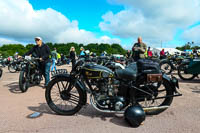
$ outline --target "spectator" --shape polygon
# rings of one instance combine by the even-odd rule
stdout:
[[[162,51],[160,53],[160,59],[164,59],[165,57],[165,52],[163,48]]]
[[[83,47],[81,47],[80,50],[80,57],[85,57],[85,51]]]
[[[137,61],[140,59],[145,58],[145,55],[144,54],[146,50],[146,44],[142,42],[142,37],[138,37],[138,42],[133,45],[132,49],[133,55],[132,55],[134,60]]]
[[[72,68],[74,68],[76,60],[76,54],[75,49],[76,48],[72,47],[70,49],[70,57],[72,64]]]
[[[148,57],[151,58],[152,58],[153,55],[150,47],[148,47],[147,54],[148,52]]]
[[[126,54],[126,58],[130,58],[132,55],[131,51],[129,49]]]
[[[53,49],[55,50],[51,52],[51,56],[52,64],[51,71],[53,71],[55,69],[56,72],[56,65],[57,57],[57,53],[56,48]]]

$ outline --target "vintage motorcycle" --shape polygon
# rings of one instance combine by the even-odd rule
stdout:
[[[42,73],[39,67],[39,58],[37,58],[26,56],[24,59],[24,64],[20,73],[19,78],[19,87],[22,92],[26,92],[30,86],[31,85],[39,85],[43,78],[42,77]]]
[[[167,74],[171,74],[175,69],[176,71],[184,58],[182,56],[174,55],[172,56],[170,56],[166,59],[162,59],[160,62],[160,66],[163,71]]]
[[[174,77],[170,78],[164,74],[161,73],[159,66],[159,64],[155,65],[155,63],[139,63],[141,62],[131,64],[124,69],[118,69],[114,72],[108,68],[104,66],[93,63],[86,63],[84,59],[80,59],[72,70],[70,74],[64,74],[56,75],[49,83],[46,89],[45,94],[46,101],[48,105],[52,110],[58,114],[63,115],[72,115],[78,112],[87,102],[87,93],[91,94],[90,95],[90,104],[97,110],[101,112],[114,113],[124,113],[127,107],[137,104],[141,105],[146,113],[152,115],[161,113],[169,107],[173,101],[173,97],[182,95],[177,91],[178,85],[178,80]],[[161,85],[158,87],[153,84],[158,81]]]
[[[193,58],[189,59],[185,59],[183,60],[181,65],[179,66],[178,70],[178,74],[181,79],[186,80],[191,80],[195,78],[196,76],[197,78],[199,73],[200,75],[200,69],[199,67],[200,63],[200,59],[196,58],[197,59],[192,59]]]
[[[9,72],[14,73],[18,71],[21,71],[22,70],[23,62],[24,64],[23,60],[19,59],[15,59],[13,60],[9,63],[8,68]]]

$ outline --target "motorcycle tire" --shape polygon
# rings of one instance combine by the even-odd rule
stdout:
[[[20,88],[21,92],[23,92],[23,93],[27,91],[29,87],[29,81],[27,81],[26,72],[25,71],[21,71],[19,77],[19,90]]]
[[[16,72],[16,68],[12,65],[10,65],[9,64],[8,69],[10,73],[15,73]]]
[[[173,97],[167,97],[172,95],[173,95],[173,90],[170,84],[167,80],[164,79],[161,85],[163,85],[165,88],[166,92],[166,96],[164,99],[163,97],[163,102],[162,102],[158,105],[153,107],[169,106],[170,106],[173,100]],[[167,108],[163,108],[165,109],[152,110],[145,112],[147,115],[157,115],[165,111]],[[143,107],[140,101],[139,103],[144,109],[144,105]],[[148,105],[151,107],[152,107],[152,105]]]
[[[161,61],[160,63],[160,67],[162,71],[164,71],[167,75],[171,74],[173,70],[171,64],[167,61]],[[168,66],[165,66],[166,65]],[[164,67],[164,68],[163,69],[163,67]],[[170,67],[170,68],[169,69],[169,67]]]
[[[52,95],[53,91],[53,88],[56,88],[55,85],[59,86],[63,84],[63,82],[65,82],[70,83],[70,79],[65,78],[63,77],[59,77],[61,78],[56,78],[50,81],[46,89],[45,94],[46,101],[49,107],[56,113],[60,115],[73,115],[79,111],[82,107],[83,104],[81,104],[84,100],[84,95],[83,91],[79,88],[77,87],[73,87],[69,94],[65,93],[63,93],[67,90],[62,90],[61,93],[57,87],[58,92],[57,91],[58,96],[57,95],[56,99],[57,101],[55,101],[54,100],[52,96],[53,96],[56,94]],[[74,99],[78,101],[76,101],[77,103],[74,108],[70,109],[63,109],[62,106],[62,104],[60,108],[59,106],[60,104],[61,103],[57,104],[55,102],[59,101],[57,100],[58,98],[59,97],[62,101],[61,104],[64,102],[68,101],[71,102],[70,100],[75,100],[70,98],[76,98]],[[72,93],[75,91],[72,91],[73,89],[77,90],[77,94],[80,96],[75,96],[75,94],[71,94],[71,91]],[[79,100],[75,99],[77,98],[79,98]],[[66,108],[66,103],[65,106]],[[68,106],[70,106],[69,104]],[[72,96],[74,97],[71,97]]]
[[[189,65],[187,64],[181,64],[178,69],[178,76],[183,80],[192,80],[198,75],[196,74],[192,74],[188,77],[182,76],[184,75],[180,72],[184,71],[185,67]],[[190,74],[184,74],[188,76]]]
[[[0,79],[2,77],[3,71],[0,67]]]

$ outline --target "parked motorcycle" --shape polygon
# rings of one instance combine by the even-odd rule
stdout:
[[[162,59],[160,62],[160,66],[163,71],[167,74],[171,74],[173,71],[178,69],[178,67],[181,63],[184,58],[182,56],[174,55],[172,56],[170,56],[166,59]]]
[[[196,58],[198,59],[185,59],[183,60],[181,65],[179,66],[178,70],[178,74],[181,79],[186,80],[191,80],[198,76],[199,73],[200,75],[200,69],[199,67],[200,63],[200,59]]]
[[[22,70],[23,62],[24,64],[23,60],[19,59],[15,59],[13,60],[12,60],[8,66],[8,68],[9,72],[14,73],[18,71],[21,71]]]
[[[39,58],[27,57],[25,57],[24,60],[24,64],[20,73],[19,78],[19,87],[22,92],[26,92],[30,86],[31,85],[39,85],[43,78],[42,77],[42,73],[39,67]]]
[[[70,74],[64,74],[56,75],[49,83],[46,89],[45,94],[46,101],[48,105],[52,110],[58,114],[63,115],[72,115],[78,112],[87,102],[87,93],[90,94],[90,104],[97,110],[101,112],[112,113],[123,113],[129,106],[133,105],[140,104],[145,112],[152,115],[161,113],[169,107],[173,101],[173,97],[182,95],[177,91],[178,85],[178,80],[174,77],[169,78],[166,74],[162,74],[159,67],[159,64],[155,64],[154,62],[142,60],[141,62],[137,63],[133,63],[128,66],[124,69],[119,69],[114,72],[108,68],[104,66],[91,63],[86,63],[84,59],[80,59],[72,70]],[[158,87],[153,84],[158,83],[162,84]]]

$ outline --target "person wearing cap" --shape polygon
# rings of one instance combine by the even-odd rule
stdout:
[[[37,45],[36,44],[33,48],[23,55],[23,56],[28,55],[36,54],[35,55],[36,57],[40,59],[39,64],[39,66],[45,78],[45,89],[46,87],[47,86],[50,79],[50,74],[49,76],[51,64],[49,56],[50,56],[51,52],[50,51],[50,47],[49,49],[48,45],[44,44],[41,37],[35,37],[35,41]]]

